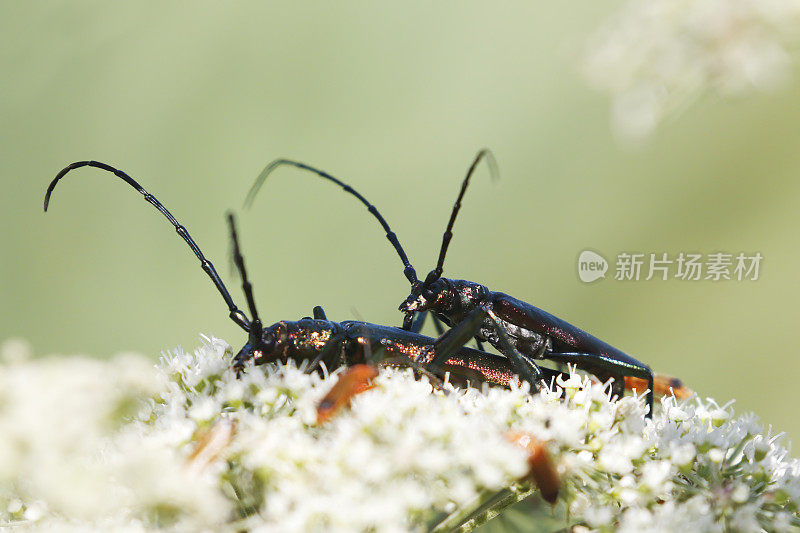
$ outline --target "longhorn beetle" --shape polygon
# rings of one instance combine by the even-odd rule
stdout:
[[[485,286],[471,281],[442,278],[444,260],[452,235],[452,230],[471,177],[480,161],[486,159],[496,176],[496,163],[490,151],[484,148],[475,157],[464,178],[444,233],[436,266],[426,277],[424,281],[420,281],[396,235],[374,205],[352,187],[326,172],[301,162],[287,159],[278,159],[268,164],[256,179],[247,196],[245,206],[251,205],[262,184],[273,171],[282,166],[290,166],[311,172],[338,185],[346,192],[356,197],[379,222],[404,265],[404,274],[411,284],[411,293],[398,308],[405,313],[403,329],[411,328],[415,312],[429,311],[451,327],[462,328],[469,322],[475,325],[471,332],[478,341],[487,341],[512,360],[523,358],[529,361],[536,388],[544,387],[546,381],[543,369],[536,364],[536,360],[547,359],[563,364],[568,363],[590,372],[602,380],[614,378],[614,393],[623,394],[625,376],[646,380],[648,386],[647,401],[649,408],[648,416],[652,416],[654,380],[653,372],[647,365],[573,325],[541,309],[503,293],[491,291]]]
[[[166,218],[200,261],[201,266],[219,292],[228,307],[230,318],[248,334],[247,342],[233,359],[234,368],[241,372],[249,361],[257,365],[278,361],[286,362],[291,359],[297,362],[310,361],[306,372],[315,371],[323,362],[329,370],[344,365],[374,362],[379,354],[388,354],[396,356],[381,361],[381,365],[409,366],[422,373],[431,375],[429,369],[438,373],[449,371],[458,382],[478,381],[507,386],[518,379],[516,375],[533,382],[531,366],[522,356],[516,360],[462,346],[473,336],[475,321],[464,321],[437,340],[418,334],[422,320],[407,330],[356,321],[330,322],[321,307],[314,307],[313,318],[306,317],[296,321],[281,321],[265,328],[257,312],[252,286],[247,275],[240,249],[233,214],[228,215],[235,264],[242,279],[242,287],[252,319],[237,307],[213,265],[205,256],[189,233],[158,200],[127,174],[104,163],[93,161],[79,161],[71,164],[59,172],[49,185],[44,200],[44,210],[47,211],[52,193],[58,182],[70,171],[86,166],[98,168],[114,174],[136,190]],[[549,371],[543,378],[551,380],[560,372]]]

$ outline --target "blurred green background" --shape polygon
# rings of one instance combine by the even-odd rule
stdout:
[[[137,193],[105,172],[90,169],[74,172],[59,187],[46,217],[40,206],[47,183],[65,164],[82,159],[104,160],[134,175],[185,224],[243,304],[237,280],[230,273],[224,212],[240,208],[250,184],[266,163],[276,157],[296,157],[348,180],[383,211],[422,274],[432,267],[458,184],[477,150],[486,145],[496,153],[503,179],[493,185],[481,169],[466,199],[446,264],[445,275],[478,281],[549,310],[722,402],[736,397],[738,412],[752,410],[778,430],[800,438],[797,346],[800,182],[800,82],[778,92],[738,99],[703,98],[637,148],[618,144],[609,130],[609,98],[587,87],[576,66],[583,41],[620,3],[373,3],[55,2],[38,4],[6,1],[1,4],[2,73],[2,192],[0,196],[0,338],[25,337],[39,353],[108,355],[125,349],[155,355],[176,346],[195,347],[199,333],[213,333],[237,345],[245,340],[191,253],[166,222]],[[268,180],[253,210],[241,214],[240,229],[262,316],[268,321],[300,318],[320,303],[334,320],[362,317],[372,322],[400,324],[397,306],[409,290],[400,263],[375,222],[351,197],[310,175],[285,169]],[[579,282],[575,258],[588,247],[613,260],[619,252],[760,252],[765,258],[757,282]]]

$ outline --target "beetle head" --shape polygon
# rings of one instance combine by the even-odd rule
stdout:
[[[271,362],[286,362],[288,358],[288,352],[289,338],[287,326],[284,322],[279,322],[268,327],[262,327],[260,322],[253,321],[248,341],[233,359],[233,365],[237,373],[241,372],[246,364],[251,361],[257,366]]]
[[[417,282],[412,285],[411,293],[399,307],[399,310],[407,314],[431,310],[442,310],[450,306],[452,299],[452,293],[450,285],[447,279],[440,278],[430,283]]]

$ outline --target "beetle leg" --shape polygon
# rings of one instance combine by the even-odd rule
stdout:
[[[351,367],[339,374],[337,381],[320,402],[317,409],[317,424],[327,423],[339,410],[350,405],[350,400],[355,396],[373,387],[371,382],[378,374],[378,370],[370,365],[359,364]]]
[[[322,307],[320,306],[315,306],[313,309],[313,318],[319,320],[327,320],[327,317]]]
[[[673,395],[678,399],[688,399],[694,392],[684,385],[680,379],[669,375],[658,373],[654,373],[654,395],[659,396]],[[626,376],[624,379],[625,385],[625,389],[630,390],[636,389],[639,390],[645,390],[647,386],[646,380],[634,377]]]
[[[408,331],[412,329],[414,314],[413,312],[407,312],[404,317],[403,324],[402,323],[401,329]]]
[[[445,328],[442,322],[434,313],[430,313],[431,318],[437,333],[440,336],[444,334]],[[475,335],[474,339],[476,343],[478,351],[484,351],[483,345],[479,338]]]
[[[186,460],[187,465],[196,472],[201,471],[220,457],[233,439],[236,428],[235,420],[223,418],[215,423],[208,429],[201,434],[197,440],[197,445]]]
[[[502,347],[504,355],[511,359],[519,373],[521,378],[529,382],[533,389],[538,391],[548,387],[548,383],[544,379],[541,369],[529,358],[524,356],[514,347],[501,324],[499,319],[491,309],[486,308],[485,311],[488,317],[490,318]],[[538,358],[540,351],[542,356],[548,345],[548,342],[543,342],[537,354]]]
[[[442,336],[445,331],[444,325],[443,325],[441,320],[433,313],[430,313],[431,317],[433,323],[438,336]]]
[[[464,320],[438,337],[423,355],[428,356],[432,355],[429,360],[425,361],[434,371],[438,371],[442,365],[447,360],[470,340],[480,328],[487,315],[486,310],[482,308],[477,308],[468,314]]]
[[[442,336],[445,332],[445,327],[441,320],[434,314],[428,311],[423,311],[421,312],[417,312],[412,325],[410,331],[414,333],[420,333],[428,316],[430,317],[438,336]],[[476,335],[475,339],[478,351],[484,351],[482,343]]]
[[[534,359],[550,359],[549,353],[553,351],[553,346],[552,339],[546,335],[541,337],[541,343],[534,354]],[[569,374],[569,364],[563,361],[554,361],[559,372],[563,374]]]
[[[484,348],[483,344],[480,339],[476,336],[475,335],[474,339],[476,343],[476,346],[479,351],[485,351]]]
[[[310,374],[317,370],[321,362],[325,361],[329,371],[330,370],[337,365],[329,365],[329,357],[337,351],[342,346],[343,336],[334,335],[328,340],[315,358],[314,358],[305,371],[306,374]]]
[[[506,353],[505,354],[511,361],[515,370],[519,376],[520,380],[529,382],[533,390],[539,390],[547,386],[542,377],[542,373],[537,365],[517,351],[513,346],[499,324],[497,318],[491,310],[485,307],[479,307],[469,313],[465,319],[439,337],[427,351],[426,356],[432,351],[434,356],[428,361],[428,366],[435,372],[439,371],[444,363],[457,351],[473,338],[480,329],[487,317],[491,318]]]
[[[414,333],[420,333],[423,327],[429,313],[428,311],[424,311],[420,312],[416,312],[410,331]]]
[[[552,505],[556,503],[561,483],[557,470],[547,450],[546,443],[526,433],[515,431],[508,431],[505,436],[508,441],[529,453],[528,462],[529,470],[524,479],[531,479],[539,489],[543,499]]]
[[[441,336],[445,332],[445,328],[442,322],[434,313],[430,313],[431,319],[438,335]],[[476,343],[478,351],[484,351],[483,345],[479,338],[475,335],[474,339]],[[420,332],[418,330],[414,332]]]

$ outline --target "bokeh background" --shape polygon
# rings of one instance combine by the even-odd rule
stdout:
[[[75,160],[96,159],[118,166],[138,179],[178,217],[217,266],[238,302],[245,304],[230,267],[224,212],[241,208],[247,190],[265,164],[276,157],[292,157],[317,165],[352,183],[377,206],[392,225],[421,274],[432,268],[458,184],[478,148],[490,147],[498,158],[502,179],[493,185],[481,169],[466,198],[445,267],[446,275],[478,281],[555,313],[723,403],[735,397],[738,412],[751,410],[795,440],[800,439],[798,346],[800,159],[800,83],[794,78],[775,91],[732,97],[706,93],[637,144],[621,142],[609,126],[610,97],[587,84],[578,67],[587,37],[621,4],[614,2],[484,4],[476,2],[328,3],[4,2],[0,6],[2,192],[0,196],[0,339],[23,337],[41,354],[90,354],[102,357],[124,350],[157,355],[178,345],[194,348],[200,333],[215,334],[238,346],[244,339],[197,262],[166,221],[125,184],[98,170],[78,170],[59,185],[48,215],[41,213],[44,188],[60,168]],[[318,303],[337,321],[359,317],[373,322],[400,324],[397,306],[409,290],[401,265],[376,222],[349,196],[308,174],[283,169],[266,183],[252,210],[241,213],[240,229],[261,315],[268,321],[303,317]],[[760,252],[764,257],[760,279],[754,282],[657,281],[581,283],[576,272],[576,256],[588,247],[613,260],[619,252]]]

